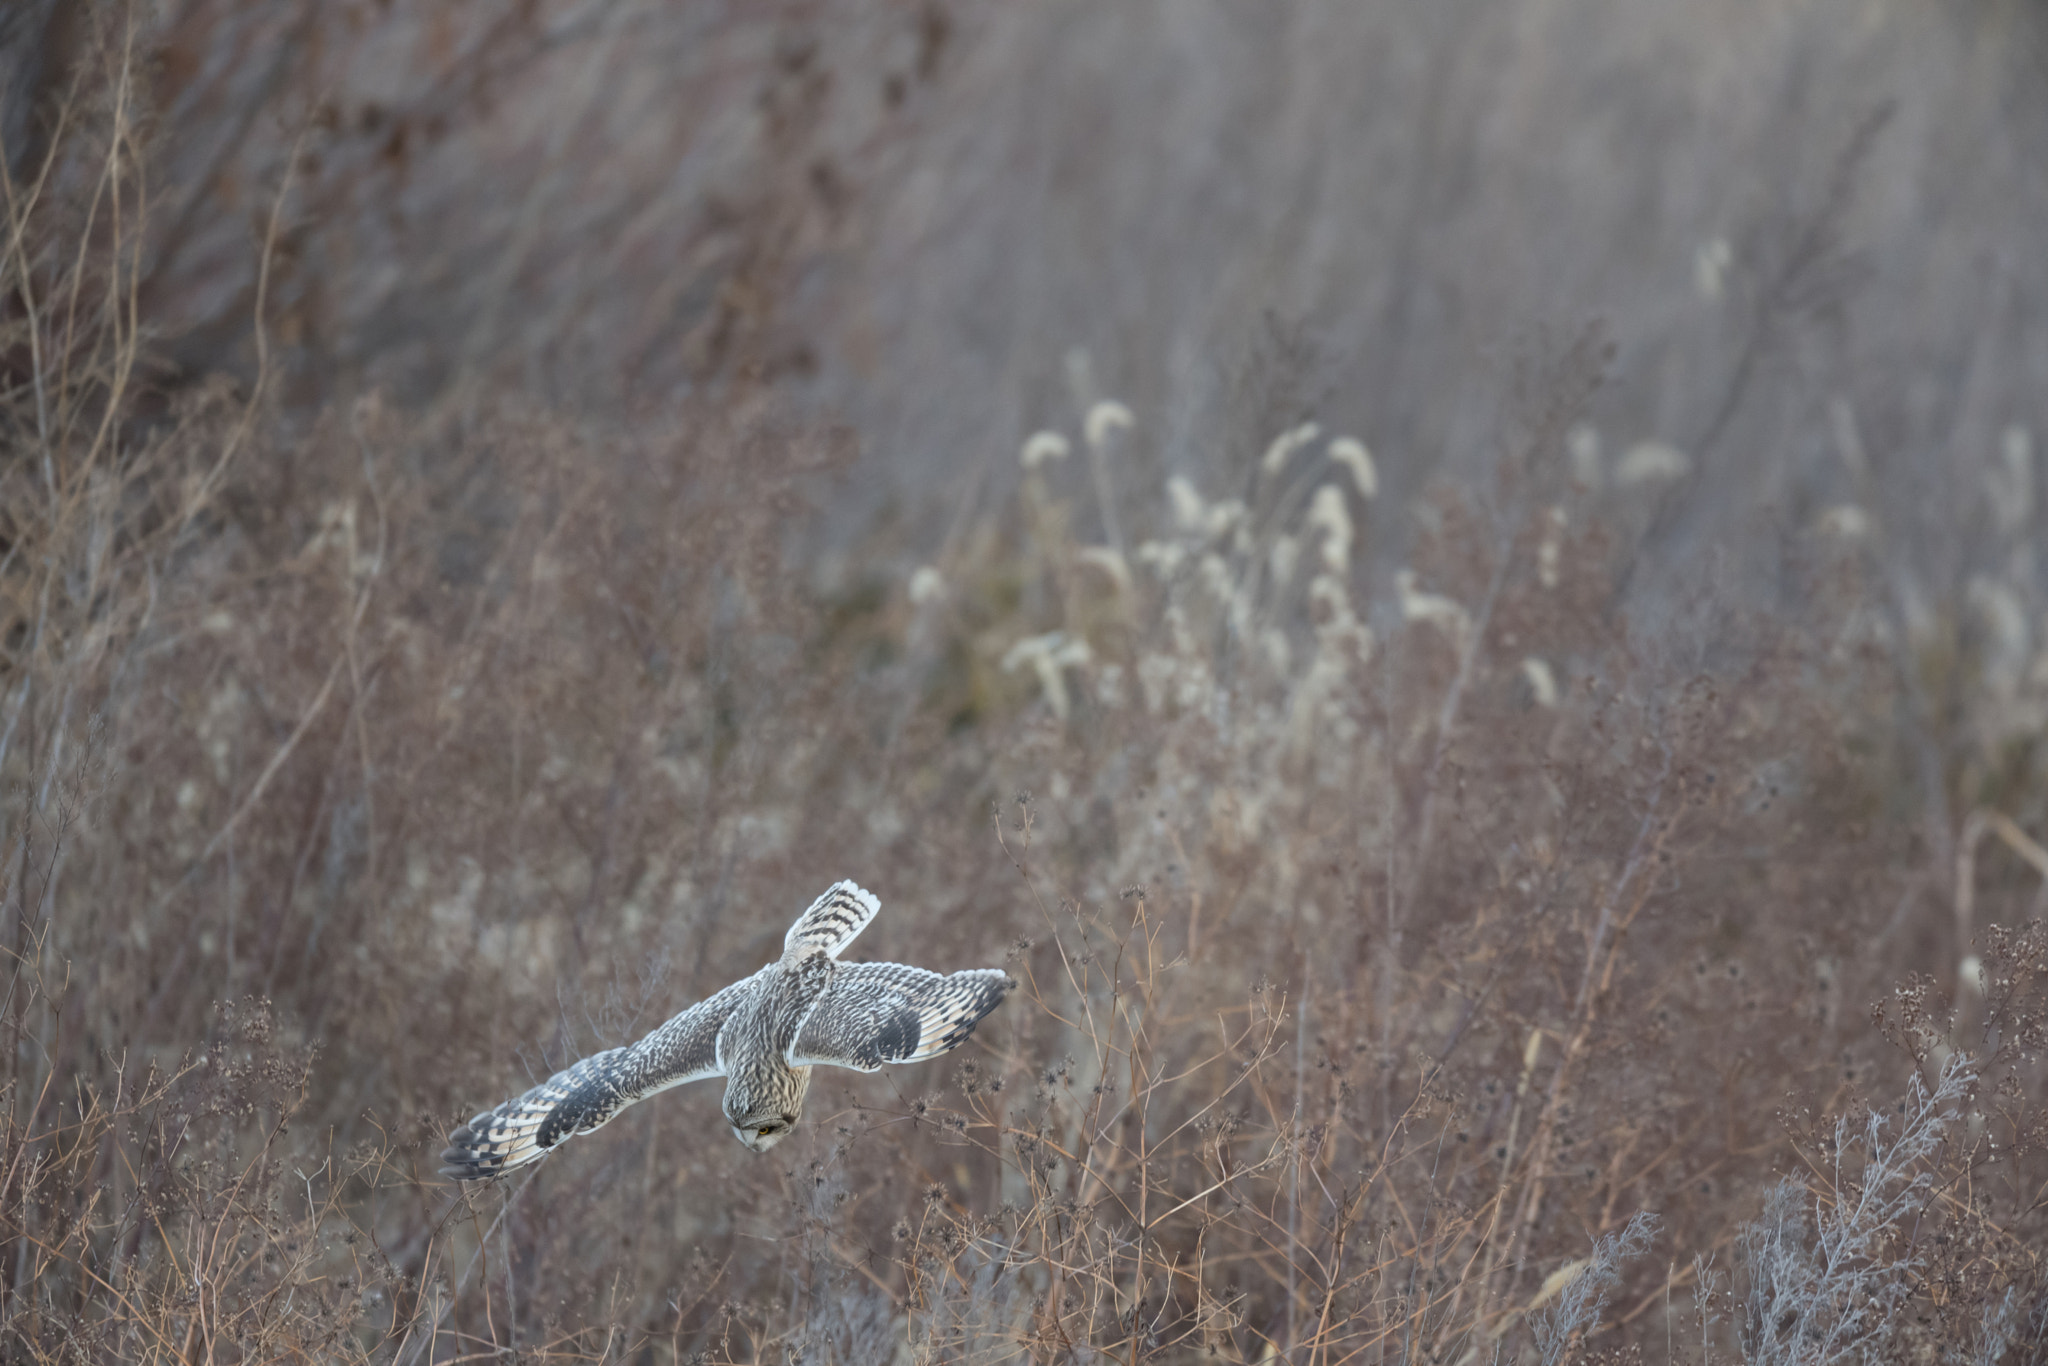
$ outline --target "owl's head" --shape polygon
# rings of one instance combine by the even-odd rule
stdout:
[[[782,1140],[795,1126],[797,1116],[776,1114],[751,1118],[743,1123],[735,1123],[732,1127],[735,1135],[743,1145],[756,1152],[766,1152]]]
[[[738,1140],[752,1151],[765,1152],[781,1141],[796,1125],[803,1109],[811,1069],[767,1064],[736,1067],[730,1072],[722,1109]]]

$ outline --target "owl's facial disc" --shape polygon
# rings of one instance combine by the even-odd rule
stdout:
[[[744,1126],[735,1125],[732,1130],[741,1143],[754,1152],[766,1152],[786,1137],[794,1126],[794,1121],[785,1117],[769,1117]]]

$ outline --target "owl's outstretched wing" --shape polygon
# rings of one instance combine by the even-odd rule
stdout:
[[[972,970],[943,975],[908,966],[886,963],[865,963],[840,966],[798,1029],[785,1055],[792,1066],[827,1065],[872,1072],[887,1064],[917,1061],[944,1053],[964,1041],[978,1023],[1000,1003],[1012,982],[1002,970]]]
[[[635,1044],[586,1057],[515,1098],[479,1114],[450,1134],[440,1174],[462,1180],[482,1180],[536,1161],[567,1138],[595,1131],[631,1104],[682,1083],[723,1074],[715,1045],[721,1025],[756,983],[759,973],[680,1013]]]

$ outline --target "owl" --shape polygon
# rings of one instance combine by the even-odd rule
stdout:
[[[798,1124],[813,1067],[823,1065],[872,1072],[887,1064],[920,1061],[946,1052],[962,1043],[1014,984],[1001,969],[968,970],[945,975],[893,963],[840,964],[838,957],[879,912],[878,899],[849,880],[828,889],[788,930],[780,958],[674,1017],[635,1044],[594,1054],[452,1131],[441,1172],[462,1181],[488,1178],[535,1162],[570,1137],[596,1131],[628,1106],[682,1083],[724,1076],[723,1115],[741,1143],[757,1153],[772,1149]]]

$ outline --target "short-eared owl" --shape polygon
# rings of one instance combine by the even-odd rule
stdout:
[[[832,886],[789,928],[781,959],[680,1013],[634,1045],[595,1053],[453,1131],[442,1157],[442,1174],[466,1180],[487,1178],[538,1160],[569,1137],[594,1131],[631,1104],[681,1083],[720,1075],[728,1079],[722,1109],[738,1140],[757,1153],[770,1149],[798,1123],[812,1067],[827,1064],[871,1073],[885,1064],[923,1060],[955,1048],[1002,999],[1012,983],[1002,970],[967,970],[946,976],[891,963],[840,964],[835,959],[878,913],[878,899],[849,880]]]

